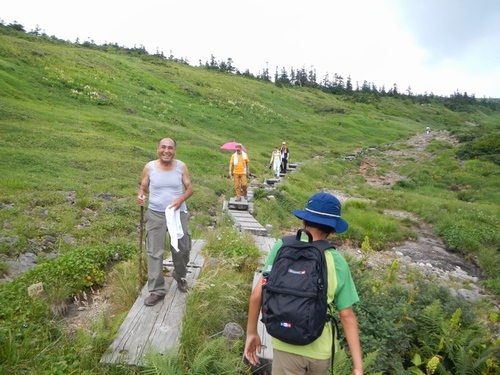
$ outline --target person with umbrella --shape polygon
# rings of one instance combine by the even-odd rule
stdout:
[[[237,143],[235,146],[235,153],[231,157],[229,167],[229,176],[234,179],[234,184],[236,195],[236,201],[239,202],[241,201],[241,190],[243,190],[243,195],[245,200],[249,199],[248,198],[247,193],[247,178],[249,175],[249,159],[246,153],[242,149],[241,143]]]

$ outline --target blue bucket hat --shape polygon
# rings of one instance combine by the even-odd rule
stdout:
[[[317,193],[310,198],[308,202],[305,210],[293,210],[292,212],[297,218],[314,223],[328,226],[334,228],[335,233],[342,233],[346,231],[349,225],[345,220],[341,218],[341,202],[334,196],[327,193]]]

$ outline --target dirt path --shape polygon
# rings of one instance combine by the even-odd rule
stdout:
[[[405,265],[417,270],[426,278],[431,281],[436,281],[449,288],[454,295],[460,296],[470,301],[475,301],[488,294],[478,283],[482,276],[480,268],[475,264],[462,258],[456,254],[447,251],[445,243],[434,234],[433,227],[411,213],[407,212],[386,210],[384,214],[400,218],[408,218],[417,223],[412,230],[418,234],[418,241],[407,241],[387,251],[363,254],[360,249],[342,247],[338,250],[345,251],[358,257],[366,257],[367,266],[375,270],[391,264],[398,258],[399,264],[399,279],[404,280],[406,273],[411,272]],[[424,163],[431,159],[432,155],[424,151],[426,147],[432,139],[445,141],[454,146],[459,143],[446,130],[429,134],[421,133],[409,139],[404,150],[396,151],[392,150],[382,151],[373,150],[364,155],[358,171],[364,178],[367,184],[380,188],[390,189],[398,180],[404,180],[406,176],[401,176],[392,170],[382,175],[376,172],[379,162],[391,163],[395,168],[406,162]],[[342,203],[350,199],[358,199],[349,196],[339,191],[331,191]]]

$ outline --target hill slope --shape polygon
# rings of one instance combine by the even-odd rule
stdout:
[[[202,229],[213,220],[208,213],[217,210],[220,197],[232,193],[232,182],[226,177],[229,153],[218,150],[221,144],[233,140],[244,142],[251,160],[251,170],[259,180],[270,175],[267,165],[273,147],[285,139],[291,150],[291,160],[304,162],[302,172],[283,186],[283,198],[274,212],[258,211],[260,218],[281,226],[290,226],[291,221],[285,217],[290,208],[300,204],[312,191],[337,185],[361,195],[378,195],[363,184],[358,166],[362,159],[346,162],[343,155],[369,148],[389,148],[430,126],[432,130],[466,131],[473,124],[481,124],[484,130],[498,129],[500,114],[488,108],[470,107],[467,112],[452,112],[436,100],[422,106],[407,98],[372,97],[361,100],[348,96],[332,95],[313,88],[295,87],[278,87],[271,83],[192,67],[153,56],[125,53],[119,49],[97,50],[47,37],[37,37],[0,26],[0,135],[3,141],[0,150],[0,163],[2,204],[14,209],[0,211],[4,225],[1,236],[20,238],[14,245],[0,244],[4,253],[14,255],[27,250],[30,240],[49,235],[58,239],[61,250],[72,247],[59,239],[69,233],[79,245],[98,243],[105,237],[131,239],[137,218],[134,198],[142,166],[155,156],[155,144],[161,137],[170,136],[178,142],[178,158],[187,163],[196,192],[189,202],[196,228]],[[432,146],[437,162],[432,174],[407,160],[398,172],[423,191],[399,192],[399,198],[390,203],[419,211],[417,196],[439,195],[440,199],[460,200],[466,203],[474,201],[478,209],[496,210],[498,169],[491,163],[473,162],[461,171],[448,146],[438,143]],[[121,210],[117,216],[109,206],[119,201]],[[107,193],[114,200],[111,204],[103,198]],[[473,170],[479,170],[481,181],[474,176]],[[457,190],[450,194],[450,185],[458,185]],[[377,174],[390,172],[379,167]]]

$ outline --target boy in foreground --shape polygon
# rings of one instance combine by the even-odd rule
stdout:
[[[272,371],[273,375],[326,375],[330,366],[332,346],[332,323],[328,322],[325,326],[322,335],[310,344],[301,346],[289,344],[272,337],[273,354]],[[334,291],[328,286],[328,303],[334,302],[339,314],[353,361],[353,375],[363,375],[363,369],[357,321],[351,306],[359,300],[350,272],[347,262],[334,248],[325,251],[331,253],[332,262],[327,260],[329,279],[332,271],[336,273],[337,287]],[[348,223],[340,217],[341,213],[341,205],[337,198],[330,194],[324,193],[319,193],[312,196],[309,200],[305,210],[295,210],[291,212],[298,218],[302,220],[303,227],[311,233],[314,241],[324,240],[332,233],[344,233],[348,227]],[[258,364],[257,352],[261,353],[261,341],[257,331],[257,325],[262,304],[262,276],[252,292],[250,300],[247,329],[247,337],[244,351],[244,355],[253,366]],[[279,239],[272,249],[266,261],[263,273],[271,270],[275,257],[283,242]],[[330,269],[335,266],[335,270]]]

